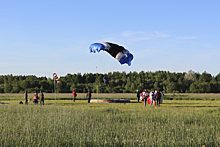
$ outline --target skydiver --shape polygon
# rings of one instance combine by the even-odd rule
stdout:
[[[153,103],[154,103],[156,109],[156,100],[155,95],[155,91],[154,89],[151,93],[150,91],[150,101],[151,99],[150,108]]]
[[[109,85],[108,77],[105,75],[104,74],[103,80],[105,84]]]

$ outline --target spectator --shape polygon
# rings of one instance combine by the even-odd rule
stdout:
[[[158,106],[160,106],[160,102],[161,96],[160,90],[158,90],[156,94],[156,101]]]
[[[75,99],[77,95],[75,91],[75,90],[74,88],[72,92],[73,94],[73,102],[75,102]]]
[[[88,103],[90,103],[91,97],[91,93],[89,89],[88,92],[86,96],[88,100]]]
[[[40,104],[43,104],[44,106],[44,95],[42,91],[40,91]]]
[[[38,96],[37,89],[34,94],[34,101],[35,105],[38,104]]]
[[[28,102],[28,94],[26,89],[25,91],[24,97],[25,99],[25,103],[27,106]]]
[[[140,93],[138,89],[137,92],[137,103],[139,103]]]

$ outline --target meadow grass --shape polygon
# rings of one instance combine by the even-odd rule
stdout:
[[[0,121],[0,146],[118,146],[192,146],[220,146],[220,101],[188,100],[165,100],[161,107],[154,108],[149,106],[145,107],[143,103],[138,103],[134,100],[131,100],[131,103],[124,104],[118,103],[89,103],[85,100],[76,100],[75,103],[70,100],[45,100],[45,106],[31,104],[27,105],[19,105],[18,102],[22,99],[16,98],[8,100],[2,100],[0,96],[0,101],[8,102],[9,104],[0,105]]]
[[[164,97],[164,99],[171,100],[220,100],[220,94],[218,93],[166,93]]]

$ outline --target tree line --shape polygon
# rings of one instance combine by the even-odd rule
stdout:
[[[207,72],[203,72],[202,74],[194,72],[191,70],[187,72],[179,73],[166,71],[146,72],[142,71],[138,73],[139,72],[128,72],[130,73],[122,72],[110,72],[106,74],[109,79],[109,85],[105,84],[103,81],[104,74],[98,73],[87,73],[83,74],[79,73],[73,74],[68,74],[64,76],[59,77],[60,84],[56,84],[56,93],[68,93],[75,89],[79,93],[84,93],[88,91],[89,88],[92,92],[105,93],[135,93],[137,89],[141,91],[146,88],[149,91],[156,89],[162,90],[165,93],[220,93],[220,72],[217,76],[213,76]],[[45,92],[50,93],[54,92],[54,81],[52,78],[42,77],[38,77],[33,75],[23,76],[22,75],[14,76],[12,74],[8,75],[0,75],[0,93],[24,93],[26,89],[30,93],[36,90]]]

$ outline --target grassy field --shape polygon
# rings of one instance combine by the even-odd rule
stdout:
[[[143,103],[138,103],[134,100],[127,104],[111,103],[89,103],[85,100],[77,100],[74,104],[71,94],[57,94],[57,99],[54,101],[54,94],[45,94],[46,99],[44,106],[31,104],[27,105],[20,105],[17,103],[23,99],[23,94],[0,94],[0,102],[6,102],[10,104],[0,105],[0,146],[118,146],[193,146],[220,146],[220,107],[219,94],[212,94],[204,95],[194,94],[182,96],[191,100],[165,100],[161,107],[154,108],[149,106],[145,107]],[[134,99],[136,94],[98,94],[99,98],[127,98]],[[192,100],[192,97],[214,98],[203,100]],[[178,97],[182,97],[178,95],[166,94],[167,98]],[[79,98],[84,99],[85,94],[78,94]],[[96,98],[94,93],[92,98]]]

